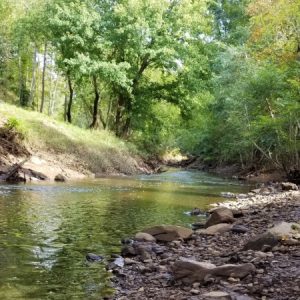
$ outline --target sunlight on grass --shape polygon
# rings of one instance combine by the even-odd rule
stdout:
[[[132,154],[136,152],[133,146],[125,143],[117,138],[110,132],[102,130],[85,130],[72,125],[57,121],[37,112],[28,111],[11,105],[0,103],[0,118],[3,120],[11,118],[15,118],[19,121],[25,132],[27,145],[31,148],[33,152],[38,151],[46,151],[55,154],[68,154],[80,159],[92,172],[112,172],[133,173],[136,168],[136,161],[132,158]]]

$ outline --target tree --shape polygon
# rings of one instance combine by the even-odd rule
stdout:
[[[180,69],[184,66],[184,60],[189,56],[189,50],[193,43],[199,42],[201,34],[205,35],[208,31],[208,22],[205,16],[206,1],[164,1],[150,0],[144,1],[130,0],[128,1],[114,1],[114,4],[104,17],[107,30],[106,39],[110,42],[112,50],[111,57],[118,63],[127,63],[131,66],[127,71],[127,77],[131,82],[130,89],[126,90],[119,86],[114,87],[116,98],[115,129],[117,136],[127,136],[134,125],[135,120],[143,109],[153,101],[171,99],[164,99],[177,84],[177,78],[180,73]],[[158,74],[158,81],[149,79],[153,73]],[[151,98],[151,93],[155,90],[162,91]]]
[[[248,12],[251,17],[251,32],[250,45],[257,55],[263,59],[272,58],[278,61],[289,61],[299,58],[300,46],[300,6],[299,1],[295,0],[288,1],[280,0],[263,1],[261,0],[253,0],[249,5]]]

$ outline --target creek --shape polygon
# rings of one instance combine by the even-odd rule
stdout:
[[[229,192],[240,193],[249,191],[251,187],[236,181],[224,179],[198,171],[189,171],[171,170],[162,174],[142,176],[93,179],[63,183],[31,183],[24,185],[0,185],[0,299],[99,299],[112,292],[109,282],[109,274],[102,263],[88,263],[84,256],[89,252],[100,254],[108,257],[113,253],[119,253],[121,245],[120,240],[134,234],[144,228],[159,224],[168,224],[188,226],[202,218],[192,217],[184,213],[195,207],[206,209],[209,204],[226,200],[220,196],[220,192]]]

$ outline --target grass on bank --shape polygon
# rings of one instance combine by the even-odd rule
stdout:
[[[133,156],[136,152],[132,145],[129,145],[115,137],[112,133],[102,130],[85,130],[72,125],[57,121],[37,112],[29,111],[23,109],[15,106],[0,102],[0,124],[12,119],[17,121],[21,130],[25,132],[25,142],[30,149],[34,153],[44,152],[59,155],[69,155],[71,159],[78,161],[87,166],[89,170],[95,173],[113,173],[118,172],[126,174],[136,173],[137,167],[137,163]]]

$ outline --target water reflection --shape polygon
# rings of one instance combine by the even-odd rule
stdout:
[[[0,185],[0,299],[99,299],[104,294],[110,292],[108,276],[102,264],[87,264],[84,258],[87,251],[107,255],[118,252],[120,248],[120,239],[150,225],[159,224],[175,224],[189,226],[197,217],[186,216],[183,212],[195,207],[204,208],[210,203],[222,200],[218,195],[222,191],[241,192],[249,189],[249,187],[240,185],[236,182],[227,181],[198,172],[170,172],[165,174],[152,176],[143,176],[136,178],[106,178],[65,184],[21,185]]]

